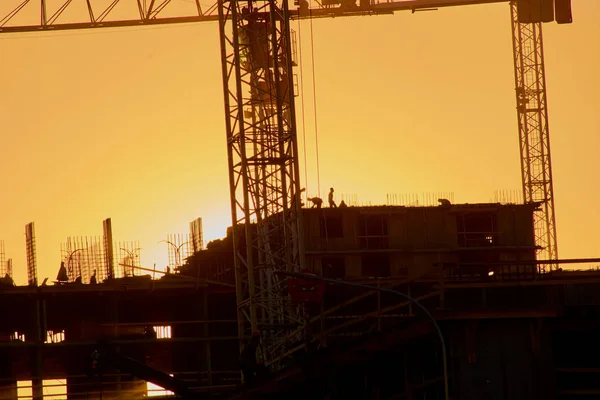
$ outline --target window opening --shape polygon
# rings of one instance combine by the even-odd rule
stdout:
[[[361,215],[359,218],[359,235],[358,235],[360,247],[364,249],[382,249],[389,248],[388,231],[388,215]]]
[[[461,214],[457,216],[457,223],[458,245],[461,247],[479,247],[494,246],[497,239],[496,224],[496,215],[493,213],[476,213],[472,214]]]

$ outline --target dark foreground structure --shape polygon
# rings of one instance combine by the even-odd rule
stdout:
[[[432,323],[411,303],[391,293],[290,279],[288,289],[293,302],[305,308],[305,319],[297,337],[290,337],[289,346],[281,350],[281,371],[259,366],[251,386],[242,386],[236,320],[236,304],[231,235],[195,254],[178,272],[153,281],[148,277],[113,279],[96,285],[72,284],[36,287],[0,287],[0,399],[16,399],[18,381],[32,381],[34,399],[42,399],[45,381],[55,379],[66,382],[65,395],[53,398],[84,399],[132,399],[147,396],[146,381],[162,382],[180,394],[193,398],[327,399],[444,399],[441,346]],[[596,271],[555,271],[542,274],[535,258],[533,214],[536,205],[467,204],[432,207],[363,207],[304,209],[307,273],[396,290],[413,296],[431,312],[441,326],[446,342],[451,398],[456,399],[589,399],[600,397],[600,273]]]

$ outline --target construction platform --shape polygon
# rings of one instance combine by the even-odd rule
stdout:
[[[194,254],[181,269],[156,281],[147,276],[107,280],[99,284],[69,284],[34,287],[3,287],[0,292],[0,399],[18,398],[18,381],[30,381],[35,399],[44,397],[44,381],[59,380],[65,383],[63,396],[49,398],[87,399],[140,398],[148,395],[144,374],[108,366],[100,374],[92,368],[94,352],[106,348],[185,382],[197,398],[366,399],[444,399],[441,345],[433,326],[411,302],[392,293],[329,284],[320,296],[300,298],[306,311],[304,323],[291,328],[304,333],[302,341],[290,336],[290,344],[281,350],[279,371],[264,369],[251,387],[243,387],[240,382],[236,303],[231,234]],[[537,399],[598,398],[600,394],[600,348],[600,271],[569,271],[564,266],[586,260],[562,260],[563,270],[541,273],[542,266],[535,258],[533,215],[536,205],[475,204],[432,207],[363,207],[304,209],[307,272],[317,275],[399,291],[413,297],[428,309],[439,323],[445,339],[450,393],[452,399]]]

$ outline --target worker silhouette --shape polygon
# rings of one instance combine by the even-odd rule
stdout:
[[[321,198],[317,197],[313,197],[311,198],[307,198],[307,201],[313,202],[311,208],[316,208],[320,209],[322,207],[323,201]]]
[[[3,278],[0,278],[0,284],[1,284],[9,286],[14,286],[14,282],[11,276],[10,276],[7,272]]]
[[[90,278],[90,284],[97,284],[96,273],[96,269],[95,271],[94,269],[93,274]]]
[[[331,186],[330,191],[328,197],[328,199],[329,207],[333,208],[337,208],[337,206],[334,200],[334,188],[332,187]]]
[[[59,282],[68,282],[69,279],[68,276],[64,261],[63,263],[62,261],[61,263],[58,274],[56,280]]]
[[[438,199],[438,201],[442,207],[447,207],[451,206],[451,202],[447,199]]]

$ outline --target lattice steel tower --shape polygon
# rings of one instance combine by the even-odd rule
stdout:
[[[274,364],[285,352],[292,337],[291,332],[301,325],[300,312],[292,308],[283,283],[274,272],[278,270],[298,271],[303,263],[303,242],[300,209],[300,193],[298,155],[293,87],[293,63],[291,57],[291,47],[288,4],[286,0],[253,1],[221,0],[219,4],[219,18],[225,104],[228,158],[238,306],[238,328],[240,337],[246,337],[257,330],[261,331],[262,350],[258,355],[267,365]]]
[[[510,3],[511,10],[513,49],[517,106],[523,197],[525,202],[541,202],[541,209],[534,215],[535,243],[543,248],[538,252],[538,258],[557,259],[558,255],[551,160],[549,133],[542,31],[542,22],[521,22],[525,19],[519,17],[517,2]]]

